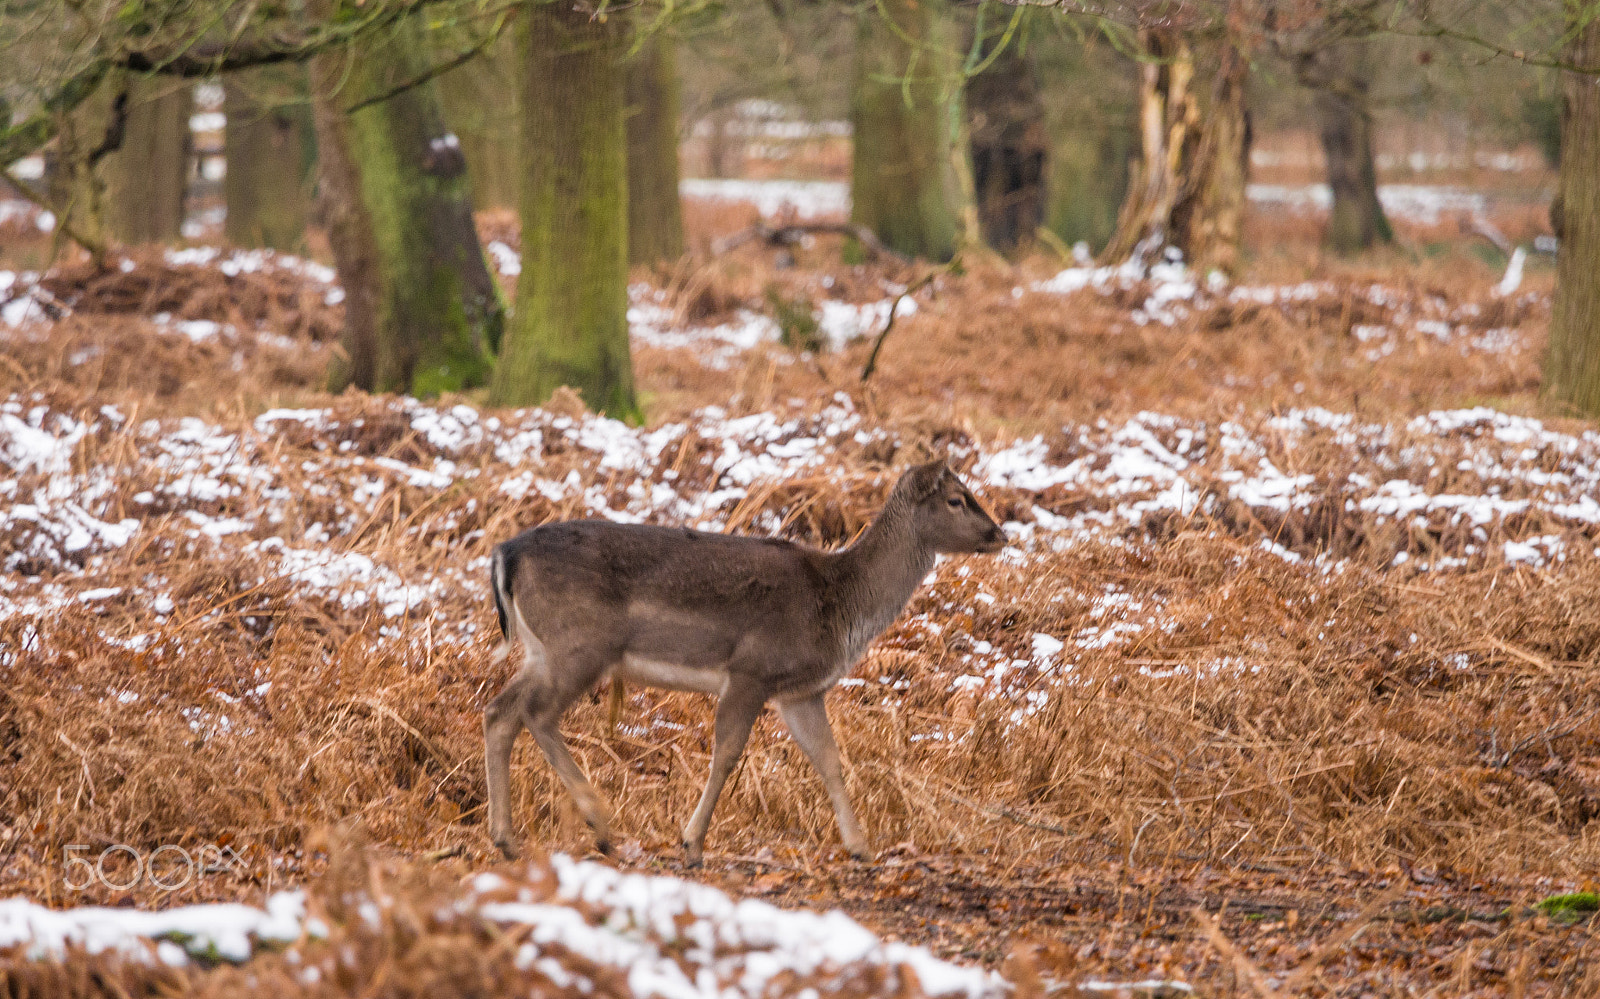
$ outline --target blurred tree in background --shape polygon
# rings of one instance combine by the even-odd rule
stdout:
[[[677,42],[669,29],[660,29],[642,36],[632,57],[625,60],[625,127],[627,147],[628,260],[632,264],[675,260],[685,252],[679,180],[680,86],[677,64]]]
[[[1567,69],[1563,73],[1560,185],[1550,213],[1558,239],[1557,282],[1552,309],[1549,353],[1544,370],[1546,395],[1563,407],[1588,416],[1600,416],[1600,5],[1566,0],[1566,43],[1561,53]]]
[[[859,13],[851,107],[853,154],[851,177],[852,221],[873,231],[887,246],[904,254],[938,260],[948,260],[959,247],[965,201],[956,161],[967,156],[951,120],[960,116],[959,68],[950,45],[952,27],[946,0],[882,0]]]
[[[187,166],[192,145],[190,123],[193,106],[193,86],[186,81],[130,76],[112,97],[114,103],[125,102],[124,118],[120,143],[101,160],[98,168],[105,187],[100,200],[109,237],[129,245],[177,240],[183,220]]]
[[[1175,248],[1198,269],[1231,272],[1237,261],[1248,165],[1250,130],[1245,95],[1251,57],[1241,32],[1242,7],[1233,2],[1176,26],[1140,27],[1139,154],[1112,236],[1101,257],[1114,262],[1133,257],[1148,257],[1166,247]]]
[[[621,418],[636,418],[627,324],[628,195],[623,58],[628,50],[628,15],[596,17],[558,2],[533,5],[519,30],[518,47],[524,52],[522,122],[524,173],[521,179],[522,260],[515,309],[494,375],[489,398],[499,405],[524,405],[542,402],[563,384],[576,389],[590,408]]]
[[[1324,243],[1339,255],[1351,255],[1394,240],[1394,234],[1378,199],[1371,99],[1374,20],[1378,4],[1372,0],[1331,5],[1309,13],[1275,7],[1268,11],[1268,27],[1276,32],[1276,47],[1289,61],[1297,81],[1313,93],[1313,107],[1332,200]]]
[[[223,79],[225,125],[224,236],[231,245],[299,252],[305,247],[316,157],[307,75],[303,66],[272,66],[227,74]]]
[[[489,274],[473,222],[465,159],[455,136],[444,125],[435,81],[413,82],[426,68],[420,23],[404,19],[343,48],[319,53],[311,63],[313,104],[320,163],[320,199],[345,296],[347,369],[334,373],[335,388],[349,383],[368,390],[432,394],[486,384],[505,319],[497,287]]]

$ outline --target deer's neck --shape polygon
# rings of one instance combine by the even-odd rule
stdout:
[[[853,545],[836,555],[835,594],[843,620],[839,622],[845,638],[851,660],[898,615],[935,563],[935,553],[919,544],[911,520],[911,511],[894,498]]]

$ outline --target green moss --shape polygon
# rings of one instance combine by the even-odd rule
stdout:
[[[446,132],[434,86],[430,82],[352,113],[347,120],[351,160],[359,166],[360,201],[369,227],[377,303],[370,390],[411,392],[422,397],[484,384],[489,378],[505,312],[487,268],[473,226],[467,175],[459,151],[438,144]],[[413,76],[422,48],[416,24],[408,24],[383,43],[381,52],[368,52],[352,63],[348,93],[360,94],[386,91],[392,75]]]
[[[824,348],[825,343],[820,333],[820,325],[812,300],[802,294],[790,300],[776,285],[770,284],[764,290],[764,295],[772,311],[772,315],[780,330],[780,342],[793,349],[806,351],[819,352]]]
[[[1582,891],[1573,893],[1553,895],[1542,900],[1536,904],[1536,908],[1555,922],[1567,924],[1581,922],[1600,911],[1600,894],[1592,891]]]

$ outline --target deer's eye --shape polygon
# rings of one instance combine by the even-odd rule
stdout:
[[[963,497],[955,496],[947,499],[947,505],[953,509],[960,509],[964,504]]]

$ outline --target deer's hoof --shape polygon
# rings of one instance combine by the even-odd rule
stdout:
[[[609,839],[600,838],[596,840],[596,847],[597,851],[606,856],[611,857],[615,856],[613,845]]]
[[[510,838],[504,839],[495,839],[495,845],[500,851],[505,860],[512,861],[519,859],[520,853]]]
[[[871,863],[875,858],[875,854],[865,846],[859,845],[846,848],[849,855],[853,860],[864,863]]]
[[[682,844],[683,852],[683,863],[685,868],[699,868],[702,863],[702,848],[685,840]]]

